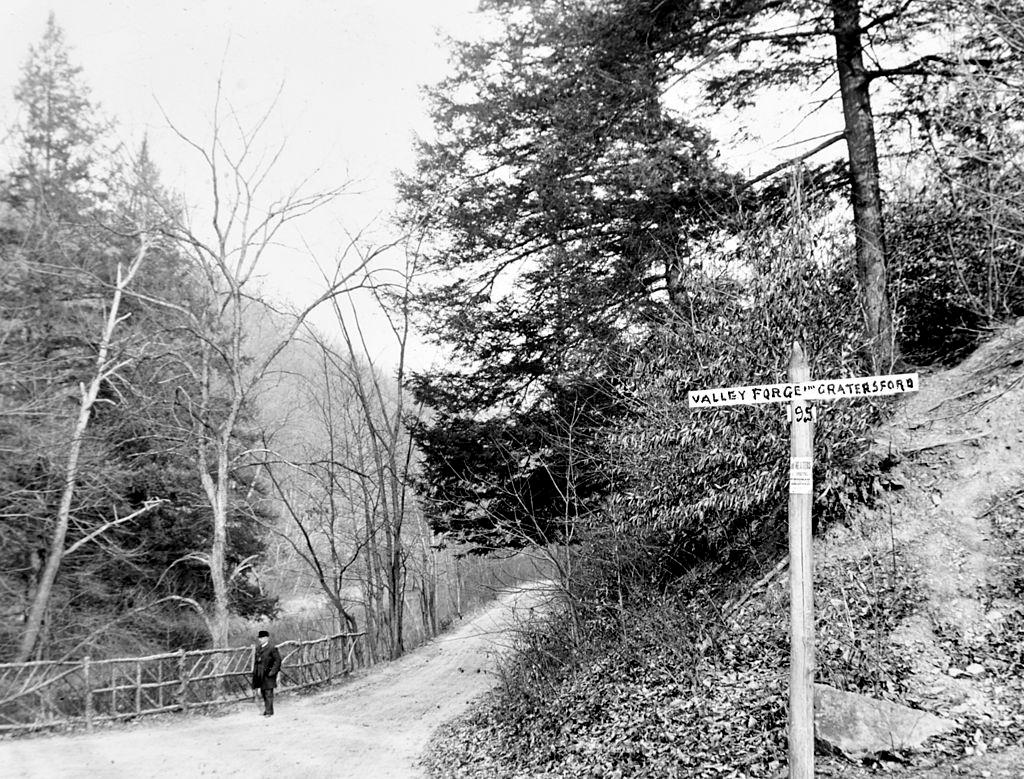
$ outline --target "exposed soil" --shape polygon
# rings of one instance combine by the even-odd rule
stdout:
[[[960,366],[921,376],[921,391],[906,398],[890,423],[876,433],[875,450],[894,463],[887,480],[888,498],[849,528],[835,528],[822,549],[849,548],[886,534],[912,567],[922,586],[923,603],[897,629],[891,638],[900,655],[909,661],[908,699],[916,706],[954,720],[975,733],[977,744],[956,745],[960,758],[934,754],[934,766],[901,771],[898,766],[887,766],[892,774],[920,776],[1024,777],[1024,751],[1018,742],[1023,698],[1019,682],[996,650],[1024,610],[1013,582],[1024,566],[1020,544],[1009,543],[992,522],[998,511],[1016,513],[1013,521],[1021,525],[1021,489],[1024,485],[1024,322],[1019,322],[993,338]],[[851,777],[863,775],[849,768],[830,775]]]
[[[540,588],[507,593],[456,629],[396,661],[363,671],[347,682],[320,693],[304,696],[279,696],[274,718],[260,716],[262,705],[235,706],[221,716],[197,716],[144,720],[134,726],[90,734],[64,735],[0,742],[0,774],[6,777],[152,777],[203,776],[377,778],[423,776],[417,760],[437,726],[461,713],[468,703],[494,685],[497,660],[510,641],[509,630],[517,620],[527,617],[541,600]]]

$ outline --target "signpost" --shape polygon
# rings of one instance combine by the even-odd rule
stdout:
[[[788,402],[791,431],[789,480],[789,527],[791,618],[790,695],[789,720],[789,767],[791,779],[814,779],[813,741],[813,693],[814,661],[813,566],[811,525],[813,454],[814,401],[828,401],[846,398],[889,395],[919,390],[919,381],[917,373],[833,380],[810,381],[808,364],[800,343],[794,342],[791,353],[787,383],[692,391],[688,393],[689,407],[694,410],[736,405]]]

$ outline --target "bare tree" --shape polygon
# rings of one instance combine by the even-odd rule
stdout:
[[[357,601],[348,594],[359,571],[367,537],[361,528],[365,510],[362,484],[369,477],[359,456],[366,447],[358,440],[366,435],[346,381],[334,368],[327,343],[321,335],[311,330],[317,368],[302,377],[301,404],[313,414],[311,435],[304,443],[263,441],[267,457],[263,465],[285,520],[284,525],[270,524],[266,528],[281,538],[311,574],[336,613],[339,627],[353,632],[359,629],[353,607]]]
[[[285,348],[293,341],[309,315],[319,306],[362,285],[361,271],[372,256],[360,256],[353,265],[341,260],[326,278],[326,289],[311,302],[290,314],[290,324],[257,355],[251,354],[247,342],[247,313],[264,304],[256,288],[259,270],[282,239],[285,227],[334,201],[347,186],[307,193],[304,181],[281,198],[266,200],[263,191],[283,152],[284,144],[268,155],[262,147],[262,133],[273,106],[248,130],[223,103],[218,85],[212,128],[204,143],[192,139],[171,123],[172,130],[199,158],[208,179],[208,216],[201,225],[192,222],[188,214],[168,208],[173,224],[169,233],[193,260],[203,284],[204,303],[197,312],[176,307],[188,323],[189,334],[197,345],[198,359],[188,366],[196,394],[179,393],[195,464],[210,510],[212,537],[209,552],[191,556],[209,567],[214,598],[208,622],[214,647],[227,646],[231,582],[253,564],[249,559],[228,571],[227,558],[229,502],[234,475],[254,456],[249,452],[235,453],[236,436],[246,407]],[[230,131],[221,124],[225,114],[230,121]]]

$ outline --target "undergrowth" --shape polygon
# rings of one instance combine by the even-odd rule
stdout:
[[[766,595],[731,610],[706,580],[622,605],[621,613],[583,621],[583,640],[570,641],[565,620],[554,618],[524,634],[517,654],[503,669],[502,685],[467,716],[445,727],[436,737],[426,762],[434,777],[775,777],[785,764],[788,673],[788,591],[783,574],[768,584]],[[818,681],[899,701],[908,666],[888,648],[888,634],[920,600],[917,576],[898,555],[890,550],[826,563],[816,570]]]

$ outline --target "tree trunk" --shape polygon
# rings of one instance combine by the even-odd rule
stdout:
[[[356,619],[348,610],[345,606],[343,598],[343,584],[342,577],[339,575],[336,588],[333,592],[329,590],[325,581],[321,577],[321,583],[333,605],[337,615],[340,632],[345,632],[354,633],[358,631],[358,625]]]
[[[404,653],[404,637],[403,633],[405,584],[404,577],[404,566],[401,556],[401,539],[399,535],[394,541],[395,545],[389,565],[389,592],[390,627],[391,659],[396,659]]]
[[[851,191],[856,241],[857,272],[864,302],[865,324],[875,371],[881,373],[890,370],[896,357],[891,311],[887,293],[885,240],[875,132],[870,102],[870,83],[864,67],[860,18],[860,0],[830,0],[833,13],[837,66],[843,107],[850,168]]]
[[[229,595],[226,571],[227,529],[228,499],[228,454],[225,447],[218,454],[218,469],[216,489],[216,501],[213,514],[213,533],[210,558],[211,580],[214,597],[214,606],[211,624],[211,639],[214,648],[224,648],[228,647]]]
[[[211,509],[212,535],[208,562],[213,592],[213,610],[207,619],[213,648],[226,648],[228,644],[229,594],[226,570],[228,497],[229,482],[228,444],[221,435],[215,440],[217,460],[213,475],[209,471],[204,442],[199,442],[197,460],[199,475]]]
[[[29,659],[38,639],[55,580],[63,558],[66,537],[69,525],[71,508],[76,486],[78,463],[84,434],[88,424],[96,394],[91,385],[88,391],[82,387],[80,408],[71,439],[62,492],[55,525],[51,536],[45,564],[36,588],[25,628],[21,638],[15,662],[25,662]],[[92,384],[97,386],[105,359],[106,343],[101,346],[100,369]]]
[[[25,628],[20,640],[15,662],[26,662],[36,647],[57,575],[65,554],[65,543],[70,521],[70,514],[77,484],[79,460],[84,437],[102,384],[119,366],[108,363],[108,357],[115,330],[121,318],[119,313],[123,292],[134,276],[146,254],[147,244],[143,239],[137,255],[125,274],[119,264],[117,270],[117,280],[104,329],[98,347],[95,372],[88,386],[81,385],[80,407],[70,441],[57,517],[51,536],[44,566],[35,589]]]
[[[456,616],[461,619],[463,615],[463,584],[462,573],[459,562],[459,558],[457,555],[453,557],[454,573],[454,595],[453,599],[455,606]]]

